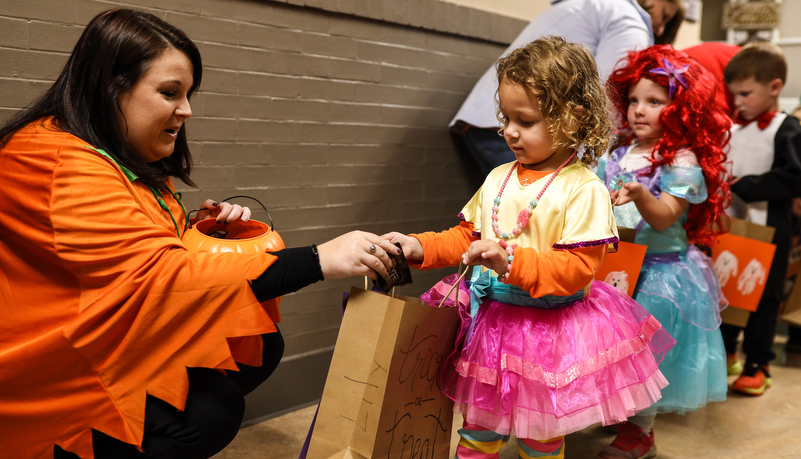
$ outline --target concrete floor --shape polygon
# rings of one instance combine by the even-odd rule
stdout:
[[[726,401],[712,404],[701,410],[685,415],[658,415],[654,429],[659,459],[718,458],[734,459],[773,458],[801,458],[801,354],[782,353],[772,367],[773,385],[762,397],[749,397],[731,393]],[[294,459],[298,457],[316,409],[316,404],[242,429],[234,442],[212,459]],[[599,451],[614,440],[616,434],[608,427],[592,426],[568,436],[566,442],[566,459],[585,459],[596,458]],[[513,440],[501,449],[500,459],[517,459],[516,446]],[[454,434],[452,453],[459,435]],[[777,343],[777,350],[783,350],[782,343]],[[454,433],[461,425],[455,424]],[[730,385],[736,377],[730,377]]]

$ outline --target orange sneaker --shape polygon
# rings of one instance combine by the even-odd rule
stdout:
[[[761,365],[754,363],[750,363],[745,368],[742,374],[734,382],[732,388],[734,391],[753,396],[761,395],[771,386],[772,382],[768,365]]]
[[[656,454],[653,431],[646,435],[641,428],[635,424],[630,422],[623,422],[620,426],[617,438],[611,445],[605,447],[598,456],[602,459],[646,459],[653,458]]]
[[[734,375],[739,375],[743,370],[743,364],[739,361],[737,353],[731,354],[727,353],[727,375],[731,376]]]

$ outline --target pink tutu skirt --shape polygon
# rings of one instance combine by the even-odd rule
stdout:
[[[504,435],[514,432],[517,437],[543,440],[572,433],[596,423],[607,425],[621,422],[660,399],[661,389],[669,384],[657,367],[664,355],[675,343],[659,322],[637,303],[618,289],[602,282],[593,282],[589,295],[564,307],[550,309],[504,304],[487,297],[483,300],[474,319],[472,333],[469,337],[471,320],[468,288],[463,282],[460,286],[459,307],[462,320],[455,349],[443,365],[441,384],[443,392],[455,402],[454,412],[463,414],[467,421]],[[424,302],[438,307],[455,277],[450,275],[421,297]],[[453,292],[444,303],[453,307]]]

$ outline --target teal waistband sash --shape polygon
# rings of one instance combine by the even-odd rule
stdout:
[[[480,305],[485,298],[512,305],[545,309],[553,309],[565,306],[584,297],[584,289],[568,296],[546,295],[542,297],[534,298],[526,291],[516,286],[498,281],[496,276],[492,276],[489,270],[482,271],[480,265],[473,268],[471,280],[469,284],[471,307],[470,315],[471,321],[467,337],[467,343],[469,343],[473,333],[475,319]]]

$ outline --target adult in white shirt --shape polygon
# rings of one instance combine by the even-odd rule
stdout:
[[[671,43],[674,39],[679,26],[684,19],[683,0],[551,0],[551,6],[529,23],[504,52],[501,57],[537,38],[552,35],[562,36],[568,41],[585,45],[595,57],[601,77],[605,79],[628,52],[645,48],[654,44]],[[496,166],[515,160],[514,155],[500,135],[496,134],[501,125],[496,117],[496,103],[495,96],[498,86],[495,65],[488,69],[475,86],[449,125],[458,148],[465,148],[476,161],[483,177]]]

